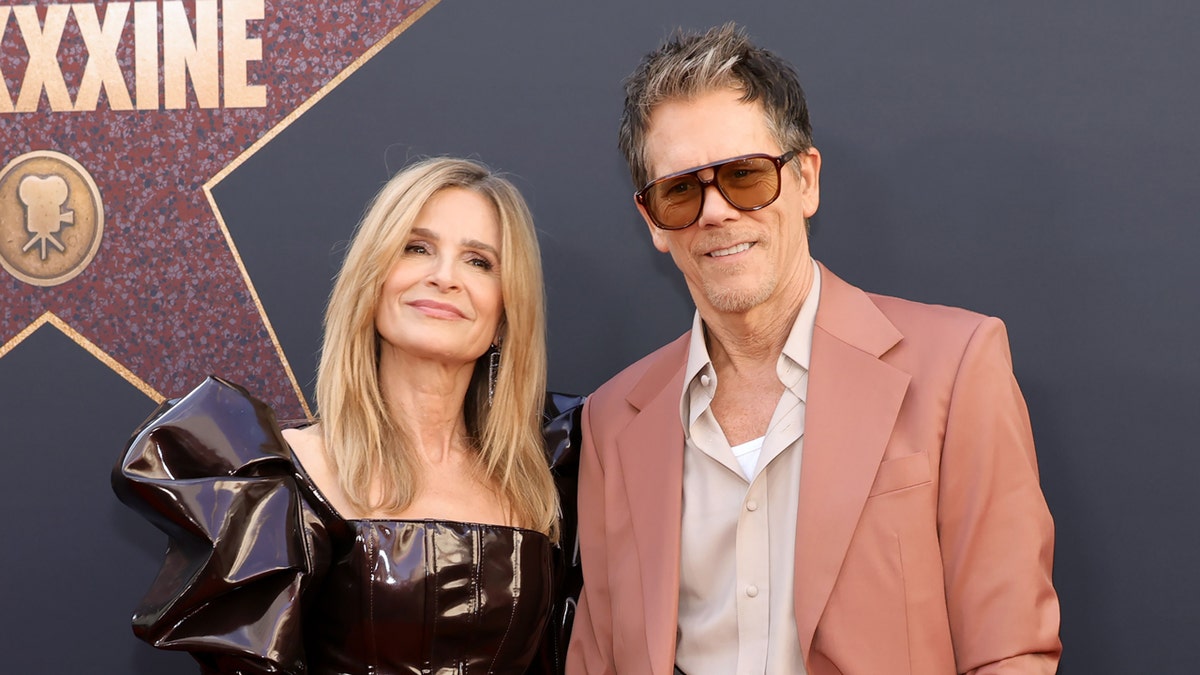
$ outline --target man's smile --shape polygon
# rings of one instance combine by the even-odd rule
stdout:
[[[750,242],[743,242],[729,247],[711,251],[705,255],[716,258],[733,255],[750,249],[755,244]]]

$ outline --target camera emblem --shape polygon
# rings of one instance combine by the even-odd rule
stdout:
[[[53,151],[34,151],[15,158],[0,171],[0,265],[17,279],[29,284],[46,287],[61,284],[80,274],[95,257],[102,239],[104,219],[103,203],[97,185],[86,169],[69,156]]]

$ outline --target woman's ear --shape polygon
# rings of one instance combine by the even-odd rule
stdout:
[[[502,343],[504,339],[506,331],[506,317],[502,314],[496,332],[492,341],[492,346],[499,347]]]

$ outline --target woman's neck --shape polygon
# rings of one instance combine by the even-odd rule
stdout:
[[[470,448],[465,422],[464,403],[474,369],[474,363],[453,364],[402,356],[386,351],[381,354],[379,377],[382,393],[390,414],[395,422],[409,433],[419,457],[429,464],[438,465],[461,458],[461,454]]]

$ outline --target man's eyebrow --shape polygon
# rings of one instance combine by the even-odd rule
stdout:
[[[460,242],[464,247],[474,249],[481,250],[489,253],[499,259],[499,252],[494,246],[478,240],[472,239],[465,239]],[[434,232],[425,228],[412,228],[412,234],[436,241],[440,241],[440,237]]]

